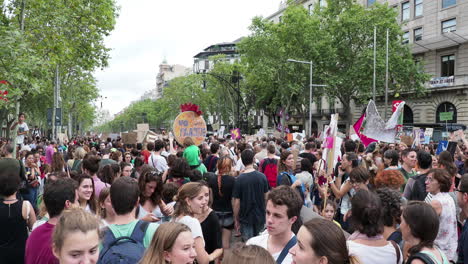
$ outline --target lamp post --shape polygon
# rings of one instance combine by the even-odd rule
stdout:
[[[320,87],[324,87],[328,85],[314,85],[313,82],[313,61],[303,61],[291,59],[286,60],[289,62],[291,62],[305,64],[311,65],[310,66],[310,70],[309,89],[309,118],[308,131],[307,131],[310,137],[312,134],[312,99],[313,87],[315,86]]]

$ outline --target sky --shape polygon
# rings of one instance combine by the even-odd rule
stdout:
[[[103,110],[107,110],[113,115],[117,113],[142,96],[144,92],[155,88],[159,65],[165,58],[169,64],[180,64],[191,68],[193,63],[193,56],[210,45],[222,42],[230,42],[249,34],[248,28],[253,17],[258,16],[266,17],[277,11],[281,0],[197,0],[116,0],[120,10],[114,31],[105,40],[107,47],[111,48],[109,66],[103,70],[98,70],[95,74],[102,99]]]

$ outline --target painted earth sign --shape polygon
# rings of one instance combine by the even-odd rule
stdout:
[[[194,112],[190,111],[186,111],[179,114],[176,118],[173,124],[173,130],[174,136],[178,143],[182,145],[185,138],[190,136],[194,142],[197,146],[203,143],[206,136],[207,130],[206,122],[201,115],[199,116]]]

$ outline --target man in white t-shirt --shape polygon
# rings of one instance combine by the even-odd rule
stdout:
[[[163,141],[158,139],[154,143],[154,151],[150,150],[151,144],[153,143],[148,143],[147,147],[151,154],[148,160],[148,165],[154,168],[160,172],[164,172],[168,169],[168,165],[166,159],[160,154],[163,150],[165,145]]]
[[[292,231],[293,224],[299,220],[297,228],[300,227],[300,213],[302,206],[302,201],[299,195],[295,190],[288,186],[279,186],[268,193],[266,211],[266,231],[260,235],[252,238],[247,241],[247,245],[256,245],[265,248],[273,257],[278,264],[288,264],[292,263],[292,257],[288,250],[296,244],[296,239],[294,234]]]
[[[21,149],[24,143],[24,139],[27,134],[29,130],[28,125],[24,122],[26,117],[24,113],[20,113],[18,117],[18,121],[13,124],[11,128],[12,129],[14,129],[17,125],[18,127],[16,141],[17,146]]]

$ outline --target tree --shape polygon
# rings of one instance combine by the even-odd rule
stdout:
[[[423,84],[428,78],[413,61],[409,48],[401,43],[402,30],[396,20],[396,12],[387,5],[376,4],[367,9],[351,0],[328,1],[328,8],[316,7],[312,15],[301,5],[290,2],[282,17],[282,22],[276,24],[262,18],[254,18],[250,28],[252,33],[239,44],[242,61],[247,66],[246,77],[252,96],[256,96],[256,106],[268,112],[271,118],[281,106],[287,113],[292,106],[304,115],[308,105],[308,85],[309,80],[308,71],[309,66],[287,62],[288,58],[314,62],[314,83],[325,83],[327,87],[320,89],[314,89],[315,99],[325,95],[331,100],[338,98],[343,105],[349,123],[351,123],[350,105],[353,100],[359,103],[370,98],[372,88],[373,56],[373,28],[377,25],[379,36],[384,36],[384,32],[389,28],[390,44],[389,43],[390,89],[395,93],[410,91],[420,95],[424,90]],[[384,90],[385,70],[385,38],[379,37],[377,63],[377,93],[382,94]]]

